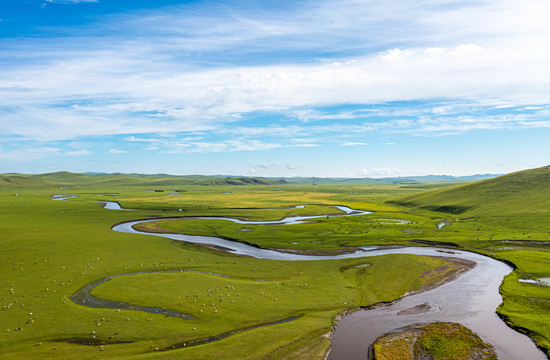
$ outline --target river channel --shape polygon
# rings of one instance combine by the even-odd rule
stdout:
[[[315,256],[284,253],[250,246],[242,243],[211,237],[177,234],[147,233],[137,231],[131,226],[143,222],[158,220],[157,218],[123,223],[113,226],[113,231],[159,236],[174,240],[206,245],[214,245],[233,253],[265,259],[293,261],[305,261],[365,257],[387,254],[412,254],[460,258],[476,262],[476,266],[456,279],[429,291],[407,296],[392,304],[368,310],[361,310],[351,313],[340,320],[331,339],[331,348],[326,360],[341,360],[367,359],[368,345],[378,337],[393,330],[413,324],[437,321],[457,322],[469,328],[494,347],[500,360],[543,360],[547,358],[528,337],[509,328],[496,314],[496,308],[503,301],[498,291],[504,277],[512,271],[509,266],[501,262],[485,256],[465,251],[420,247],[408,247],[385,249],[379,249],[375,247],[365,247],[355,252],[331,256]],[[223,219],[244,224],[289,226],[323,216],[294,217],[270,222],[245,221],[223,217],[208,217],[208,219]],[[369,213],[342,207],[338,207],[343,213],[335,216],[357,216]],[[114,203],[107,202],[109,208],[123,210]]]

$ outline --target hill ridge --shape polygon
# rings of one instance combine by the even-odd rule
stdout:
[[[550,208],[550,168],[546,166],[533,169],[519,171],[493,178],[479,181],[411,195],[390,201],[394,204],[451,214],[466,214],[475,215],[479,214],[516,213],[530,213],[543,211]]]

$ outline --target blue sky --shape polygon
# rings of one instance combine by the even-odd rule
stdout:
[[[14,0],[0,4],[0,172],[40,173],[64,170],[81,171],[278,176],[361,177],[404,176],[434,174],[465,175],[480,173],[503,173],[550,164],[550,24],[547,20],[550,4],[547,0],[469,0],[213,1],[135,0]]]

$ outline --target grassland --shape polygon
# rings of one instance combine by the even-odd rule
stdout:
[[[478,251],[512,264],[517,269],[505,279],[501,287],[504,300],[497,313],[511,326],[535,339],[537,345],[550,355],[550,310],[550,288],[538,285],[521,282],[517,279],[536,279],[550,277],[550,229],[547,224],[550,217],[550,168],[542,167],[510,174],[497,178],[435,191],[409,195],[395,200],[393,204],[407,207],[410,211],[418,214],[428,210],[439,209],[441,214],[447,215],[449,225],[444,229],[462,237],[446,236],[460,246]]]
[[[432,184],[358,185],[329,184],[225,185],[198,186],[178,178],[99,176],[56,174],[48,177],[3,176],[0,185],[0,286],[2,337],[0,352],[1,358],[182,358],[250,358],[321,358],[327,349],[332,320],[343,311],[397,298],[407,292],[430,285],[418,278],[426,269],[441,266],[441,260],[400,255],[372,259],[313,262],[281,262],[247,258],[151,236],[116,233],[109,229],[116,223],[137,219],[183,216],[222,216],[258,220],[276,220],[287,216],[338,213],[338,209],[314,206],[296,210],[295,205],[345,205],[375,213],[356,217],[321,217],[308,224],[275,227],[236,224],[228,221],[185,219],[155,222],[154,228],[184,233],[216,236],[253,243],[261,247],[301,251],[341,251],[353,246],[443,244],[475,251],[513,263],[517,268],[501,285],[504,302],[498,311],[510,324],[533,337],[541,348],[550,349],[550,288],[516,281],[550,277],[547,180],[544,168],[505,177],[505,181],[489,180],[467,185]],[[169,308],[192,314],[199,319],[190,321],[134,311],[89,308],[74,303],[68,298],[86,283],[113,274],[183,269],[222,274],[161,273],[121,276],[95,288],[94,294],[115,300]],[[87,201],[111,200],[138,211],[107,211],[99,204]],[[60,193],[78,196],[64,201],[51,201],[51,195]],[[217,342],[199,344],[203,340],[238,331]],[[395,275],[393,283],[391,274],[407,274],[410,278]],[[384,282],[384,292],[376,285]],[[390,219],[407,220],[407,224]]]
[[[26,183],[22,186],[0,190],[1,244],[0,286],[2,337],[0,354],[3,359],[28,358],[181,358],[217,358],[254,359],[267,357],[302,358],[322,357],[328,347],[328,337],[334,317],[340,312],[381,301],[390,301],[439,279],[419,277],[427,270],[441,266],[444,260],[404,255],[382,257],[370,260],[347,260],[316,262],[277,262],[237,256],[198,246],[147,236],[116,233],[110,229],[113,224],[131,219],[181,215],[214,215],[229,204],[247,208],[252,198],[259,207],[272,207],[284,200],[284,205],[276,217],[297,212],[314,214],[319,208],[291,209],[290,204],[330,202],[338,193],[317,192],[310,187],[266,190],[252,186],[236,189],[225,187],[209,187],[210,195],[201,187],[187,208],[185,201],[172,203],[172,197],[158,197],[178,190],[190,193],[196,190],[184,186],[160,189],[148,187],[116,186],[44,187]],[[69,297],[87,283],[109,275],[129,273],[139,271],[158,271],[153,274],[130,275],[114,279],[94,289],[95,295],[145,305],[162,306],[193,314],[198,320],[186,320],[135,311],[90,308],[74,303]],[[100,204],[87,201],[112,200],[141,207],[143,211],[107,211]],[[68,192],[78,197],[62,201],[51,201],[51,195]],[[176,269],[216,273],[220,275],[159,272]],[[215,204],[218,193],[225,193],[230,188],[234,197]],[[224,340],[202,344],[205,339],[231,333]],[[209,207],[200,207],[199,198],[212,199]],[[259,216],[252,210],[240,210],[240,216]],[[371,284],[368,291],[360,286],[367,282]],[[406,281],[396,274],[407,274]],[[385,288],[373,286],[382,282]]]
[[[371,347],[371,352],[375,360],[411,360],[418,359],[451,360],[497,360],[496,353],[490,344],[485,343],[468,329],[458,323],[430,323],[432,324],[410,326],[399,331],[386,335],[376,340]]]

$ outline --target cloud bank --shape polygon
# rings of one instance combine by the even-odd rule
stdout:
[[[427,137],[456,135],[479,131],[549,128],[548,111],[550,103],[550,73],[545,70],[550,62],[550,48],[546,46],[550,25],[547,19],[550,3],[540,0],[490,0],[472,1],[438,0],[404,1],[345,0],[341,1],[281,2],[275,9],[257,1],[242,5],[237,2],[215,3],[207,1],[100,15],[94,22],[72,27],[60,25],[66,35],[59,39],[54,31],[34,37],[8,38],[0,46],[0,133],[5,143],[34,159],[43,147],[45,154],[84,154],[92,149],[57,149],[62,142],[120,136],[120,143],[105,145],[105,151],[122,156],[139,145],[143,150],[170,153],[209,153],[266,151],[276,149],[313,148],[328,144],[358,149],[371,142],[370,137],[392,134]],[[77,4],[96,0],[45,0],[52,4]]]

